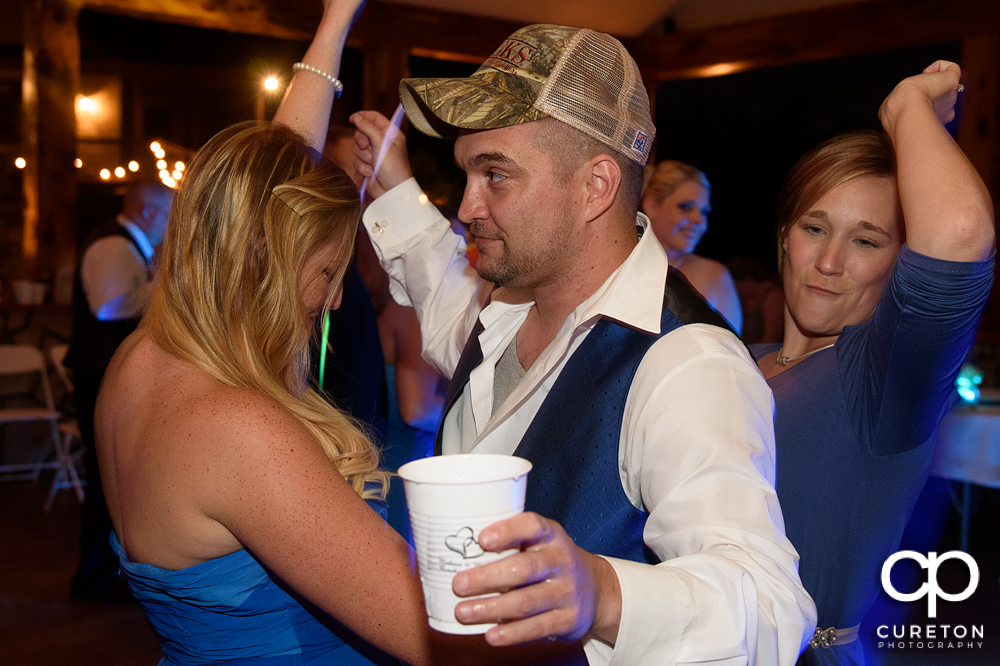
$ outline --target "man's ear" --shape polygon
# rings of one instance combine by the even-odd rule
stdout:
[[[586,220],[590,221],[599,217],[614,205],[621,185],[622,175],[619,165],[610,155],[600,154],[588,160],[584,173],[586,190]]]

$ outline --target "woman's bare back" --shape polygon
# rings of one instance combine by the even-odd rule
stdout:
[[[205,419],[204,407],[215,402],[227,392],[235,391],[189,364],[161,350],[143,326],[122,344],[108,369],[97,405],[95,424],[105,496],[118,538],[132,559],[169,569],[179,569],[241,549],[239,541],[224,527],[203,513],[198,498],[217,481],[210,477],[210,468],[203,458],[207,453],[204,440],[213,427],[211,419]]]

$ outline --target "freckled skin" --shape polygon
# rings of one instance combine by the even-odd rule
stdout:
[[[411,569],[411,552],[407,544],[351,488],[308,432],[275,401],[255,391],[228,386],[158,348],[143,326],[121,345],[110,366],[97,404],[96,425],[105,494],[115,530],[132,560],[178,570],[246,548],[295,590],[373,644],[413,664],[510,664],[551,663],[551,657],[579,647],[562,644],[525,646],[500,652],[487,646],[481,637],[453,637],[429,632],[419,580]]]
[[[352,490],[307,431],[274,401],[254,391],[226,386],[157,348],[143,327],[126,341],[112,362],[96,413],[100,463],[106,478],[105,491],[114,527],[131,558],[175,571],[246,547],[297,590],[370,641],[417,663],[424,663],[428,638],[419,584],[409,570],[409,548]],[[373,585],[372,571],[378,571],[378,585]]]

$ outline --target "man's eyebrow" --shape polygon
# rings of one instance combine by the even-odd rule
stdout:
[[[481,153],[473,156],[469,162],[469,167],[477,167],[487,163],[511,166],[515,165],[515,161],[504,154],[497,152],[491,153]],[[460,167],[463,166],[456,161],[456,165]]]

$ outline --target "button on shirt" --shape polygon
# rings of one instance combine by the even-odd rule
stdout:
[[[742,344],[727,330],[694,323],[671,332],[653,344],[638,367],[627,398],[619,449],[619,471],[624,491],[635,506],[649,513],[643,540],[662,562],[656,566],[609,558],[622,589],[622,619],[615,647],[592,636],[583,644],[591,664],[675,664],[679,663],[794,664],[815,625],[815,608],[797,576],[797,554],[786,538],[774,487],[773,401],[768,387]],[[494,415],[493,374],[495,365],[525,319],[532,303],[507,303],[499,295],[480,314],[477,296],[483,285],[465,259],[465,244],[431,203],[420,204],[420,189],[412,178],[374,201],[363,218],[391,282],[390,289],[397,301],[417,308],[426,359],[446,376],[451,376],[478,315],[485,327],[479,338],[484,357],[443,423],[443,453],[513,453],[566,362],[602,316],[658,334],[667,268],[667,257],[652,233],[645,233],[629,257],[594,294],[575,309],[556,336]],[[646,228],[649,221],[640,213],[636,223]]]

